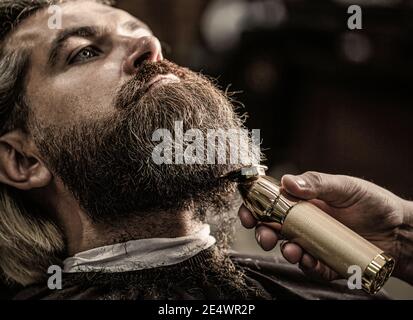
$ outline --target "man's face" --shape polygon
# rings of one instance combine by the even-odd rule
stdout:
[[[221,204],[223,197],[233,192],[235,186],[218,178],[230,170],[235,169],[234,165],[203,164],[191,165],[154,163],[151,156],[156,143],[150,140],[156,129],[166,129],[175,134],[175,121],[182,121],[184,130],[197,129],[204,133],[211,129],[242,129],[242,122],[227,97],[206,78],[163,59],[159,42],[142,22],[123,11],[92,2],[75,2],[63,3],[63,30],[53,30],[48,28],[49,15],[46,9],[29,18],[22,24],[13,38],[11,45],[28,47],[31,51],[30,68],[26,84],[26,100],[31,111],[29,129],[43,159],[53,174],[61,179],[93,219],[112,219],[122,215],[152,212],[156,210],[180,210],[196,202],[204,212],[205,206]],[[159,75],[166,76],[165,80],[152,85]]]
[[[37,119],[46,125],[51,124],[69,125],[83,119],[94,118],[114,112],[112,102],[117,90],[134,75],[137,70],[129,67],[130,60],[146,53],[152,54],[154,60],[160,60],[162,56],[159,41],[154,37],[146,25],[124,11],[90,1],[75,1],[62,4],[62,24],[63,30],[53,30],[48,27],[48,21],[51,16],[46,9],[25,21],[14,38],[17,45],[21,47],[22,41],[31,49],[31,67],[27,79],[27,95],[31,109]],[[61,42],[56,41],[64,36]],[[71,36],[66,33],[72,31]]]

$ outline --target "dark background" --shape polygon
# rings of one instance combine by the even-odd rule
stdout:
[[[309,170],[358,176],[376,183],[406,198],[413,198],[413,181],[410,177],[413,167],[413,152],[411,144],[413,133],[412,89],[413,1],[380,1],[254,0],[120,0],[118,5],[147,23],[163,42],[166,57],[182,65],[215,77],[222,88],[240,92],[236,98],[245,105],[245,112],[249,113],[248,128],[260,130],[269,165],[275,177],[285,173],[299,173]],[[350,31],[347,27],[347,9],[350,4],[360,4],[363,11],[363,30]]]

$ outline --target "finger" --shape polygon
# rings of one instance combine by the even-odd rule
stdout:
[[[239,210],[238,214],[242,225],[246,228],[249,229],[253,228],[257,225],[257,221],[253,216],[249,210],[243,205],[242,205]]]
[[[266,226],[272,229],[276,232],[278,233],[281,232],[282,225],[280,223],[274,222],[261,222],[261,224]],[[279,237],[280,239],[280,236]]]
[[[278,241],[278,237],[275,231],[272,229],[264,225],[260,224],[256,229],[256,239],[258,243],[265,251],[269,251],[273,249],[276,245]]]
[[[307,200],[316,198],[324,201],[331,205],[336,206],[350,205],[352,203],[346,203],[350,200],[353,202],[358,201],[361,196],[363,189],[363,184],[357,179],[349,176],[325,174],[316,172],[307,172],[299,176],[287,175],[283,176],[281,182],[284,189],[290,194],[299,198]],[[360,193],[360,197],[356,196]]]
[[[322,279],[330,281],[340,279],[340,276],[335,272],[331,269],[319,261],[317,261],[315,267],[309,268],[305,267],[304,265],[300,264],[300,269],[308,276],[317,279]]]
[[[328,280],[323,277],[322,273],[318,273],[320,272],[319,269],[317,271],[316,269],[319,262],[317,262],[316,266],[312,267],[313,268],[308,268],[302,264],[299,264],[299,268],[301,269],[304,274],[310,278],[317,279],[319,279]]]
[[[303,267],[307,269],[313,269],[315,268],[317,264],[317,260],[309,254],[308,253],[304,253],[301,259],[300,264]]]
[[[281,251],[286,260],[291,263],[294,264],[298,263],[301,259],[303,254],[303,252],[302,248],[298,245],[294,243],[289,242],[285,242],[281,247]]]

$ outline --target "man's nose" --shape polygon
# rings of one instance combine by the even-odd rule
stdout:
[[[130,51],[124,63],[123,67],[125,73],[132,75],[136,73],[138,68],[145,62],[155,62],[163,60],[161,45],[159,41],[156,37],[152,36],[147,36],[134,40],[133,41]]]

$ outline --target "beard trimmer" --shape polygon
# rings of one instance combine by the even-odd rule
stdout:
[[[244,204],[258,221],[269,222],[276,222],[282,225],[281,234],[290,241],[296,243],[314,257],[319,260],[347,280],[352,274],[348,271],[350,266],[360,266],[362,290],[370,294],[378,292],[390,277],[394,267],[394,260],[380,249],[311,203],[291,197],[282,190],[278,181],[264,174],[267,168],[263,166],[251,166],[227,174],[225,178],[238,182],[238,187],[243,198]]]

